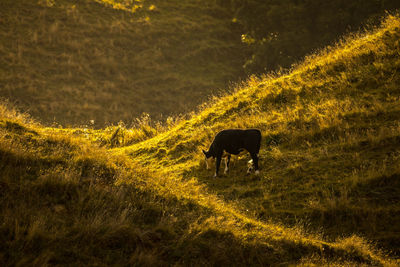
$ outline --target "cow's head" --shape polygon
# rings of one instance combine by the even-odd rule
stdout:
[[[205,159],[206,165],[207,170],[211,168],[210,167],[213,161],[214,157],[209,151],[207,151],[203,150],[203,154],[205,155]]]

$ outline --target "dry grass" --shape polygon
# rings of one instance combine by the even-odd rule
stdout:
[[[271,265],[394,266],[400,263],[392,258],[398,255],[399,187],[399,106],[400,92],[398,86],[400,20],[399,16],[388,16],[381,27],[365,35],[350,37],[338,45],[308,59],[290,72],[251,79],[239,86],[234,93],[217,98],[187,119],[182,118],[165,126],[158,126],[144,116],[133,130],[121,124],[101,131],[92,129],[44,128],[2,104],[0,110],[0,186],[3,193],[0,197],[0,263],[7,265],[196,265]],[[204,168],[200,149],[208,145],[217,131],[229,127],[257,127],[263,131],[261,176],[245,176],[246,158],[235,159],[229,176],[213,180]],[[394,251],[390,256],[383,251]]]

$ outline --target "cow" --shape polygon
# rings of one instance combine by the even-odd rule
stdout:
[[[210,146],[208,151],[202,150],[205,156],[207,169],[209,169],[212,160],[216,158],[216,169],[214,177],[218,176],[219,169],[222,157],[226,153],[225,165],[225,169],[224,173],[226,174],[229,169],[229,165],[231,154],[236,155],[240,154],[242,152],[247,151],[250,153],[252,160],[248,162],[251,167],[254,167],[255,173],[257,176],[259,173],[258,159],[258,154],[260,149],[261,141],[261,134],[260,130],[256,129],[226,129],[221,131],[215,136],[213,141]],[[247,172],[250,173],[250,167]]]

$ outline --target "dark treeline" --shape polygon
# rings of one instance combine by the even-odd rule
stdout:
[[[357,31],[364,27],[374,25],[378,23],[386,11],[393,12],[400,8],[400,0],[300,0],[215,0],[219,5],[230,10],[233,15],[233,22],[239,24],[243,31],[242,41],[248,45],[249,52],[244,66],[246,73],[251,74],[274,70],[280,67],[287,68],[306,55],[320,48],[333,43],[346,33]]]

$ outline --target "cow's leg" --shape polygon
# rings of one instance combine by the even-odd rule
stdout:
[[[247,174],[250,174],[254,167],[252,158],[251,160],[248,161],[248,167]]]
[[[217,154],[216,161],[216,171],[214,177],[214,178],[218,176],[219,169],[222,157],[222,153],[218,155]]]
[[[257,154],[255,153],[251,153],[251,156],[253,161],[253,165],[255,170],[255,174],[257,175],[259,174],[259,170],[258,161],[259,159]]]
[[[229,170],[229,165],[231,156],[229,153],[228,155],[225,159],[225,167],[224,174],[227,174]]]

